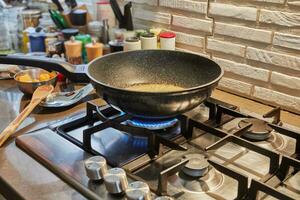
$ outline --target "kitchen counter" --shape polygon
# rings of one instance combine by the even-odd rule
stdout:
[[[37,199],[62,199],[66,200],[71,199],[85,199],[81,195],[62,181],[56,176],[18,148],[16,146],[12,138],[10,141],[6,142],[5,146],[0,149],[0,192],[9,199],[28,199],[32,200]],[[17,88],[13,80],[0,80],[0,107],[1,111],[0,120],[0,130],[3,130],[29,102],[29,99],[22,94]],[[44,109],[37,107],[33,112],[23,123],[14,136],[46,126],[47,124],[67,117],[83,111],[85,108],[85,104],[83,103],[68,109]],[[261,114],[265,113],[271,109],[271,107],[227,93],[217,90],[212,94],[216,98],[229,103],[236,105],[240,107],[249,109],[249,111]],[[300,126],[300,116],[283,111],[282,113],[282,121],[289,123],[295,126]],[[103,101],[99,100],[94,100],[98,105],[103,104]],[[12,192],[18,194],[17,196],[11,196]],[[64,87],[63,85],[59,85],[59,87]]]

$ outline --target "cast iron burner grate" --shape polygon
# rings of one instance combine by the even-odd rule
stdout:
[[[217,105],[215,117],[216,127],[220,127],[224,124],[222,120],[224,116],[230,116],[234,118],[248,118],[239,124],[240,129],[231,134],[240,137],[242,137],[252,142],[258,141],[263,139],[267,139],[271,134],[268,132],[275,131],[281,135],[286,136],[295,140],[295,149],[293,155],[288,155],[293,158],[300,159],[300,132],[295,131],[285,127],[282,127],[282,123],[280,119],[280,107],[276,107],[267,113],[262,116],[265,118],[273,118],[272,124],[263,120],[254,118],[253,117],[239,112],[230,108],[225,107],[220,105]],[[261,125],[259,129],[264,130],[260,133],[262,133],[262,137],[259,133],[259,136],[251,134],[251,129],[253,130],[257,127],[255,123],[259,121],[259,123],[265,127],[261,129]],[[250,137],[246,137],[250,134]]]
[[[248,118],[241,120],[238,125],[240,129],[241,128],[242,128],[249,124],[251,124],[251,126],[248,130],[244,132],[242,136],[246,138],[251,140],[260,141],[265,140],[269,138],[273,129],[268,125],[268,123],[262,120],[254,118]]]
[[[134,160],[146,154],[148,154],[150,158],[153,158],[160,154],[161,149],[160,148],[161,144],[169,148],[179,150],[185,150],[185,148],[172,141],[181,135],[186,135],[186,129],[187,119],[185,116],[181,115],[168,122],[173,124],[175,128],[170,130],[167,127],[167,132],[163,134],[159,132],[145,128],[137,127],[128,125],[128,121],[133,119],[132,115],[125,114],[109,106],[99,107],[89,102],[87,104],[86,116],[58,127],[57,131],[60,135],[86,151],[94,155],[101,155],[107,159],[108,164],[115,166],[122,166],[129,162]],[[80,133],[76,132],[76,129],[79,129]]]

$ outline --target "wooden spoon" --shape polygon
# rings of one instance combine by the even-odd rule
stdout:
[[[10,123],[8,127],[4,129],[0,135],[0,148],[3,144],[15,131],[24,120],[40,102],[48,96],[53,90],[54,89],[52,85],[44,85],[39,87],[33,92],[32,98],[29,104],[15,119],[15,120]]]

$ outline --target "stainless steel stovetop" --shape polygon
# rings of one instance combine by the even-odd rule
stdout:
[[[300,130],[281,123],[280,118],[280,109],[276,108],[263,116],[258,116],[245,110],[241,111],[236,107],[210,98],[208,101],[192,111],[176,118],[162,121],[144,121],[119,112],[108,106],[100,108],[92,104],[87,104],[87,113],[17,138],[16,144],[74,188],[89,199],[158,199],[161,195],[166,197],[161,199],[186,199],[190,200],[209,199],[300,199]]]

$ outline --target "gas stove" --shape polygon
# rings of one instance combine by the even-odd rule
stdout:
[[[300,199],[300,130],[280,122],[280,108],[275,108],[263,116],[259,116],[212,98],[210,98],[197,108],[185,114],[171,119],[157,120],[138,119],[117,110],[109,106],[100,106],[87,102],[86,112],[64,120],[45,128],[20,136],[16,140],[16,145],[46,167],[88,199],[115,199],[144,200],[183,199],[193,200],[204,199],[288,199]]]

